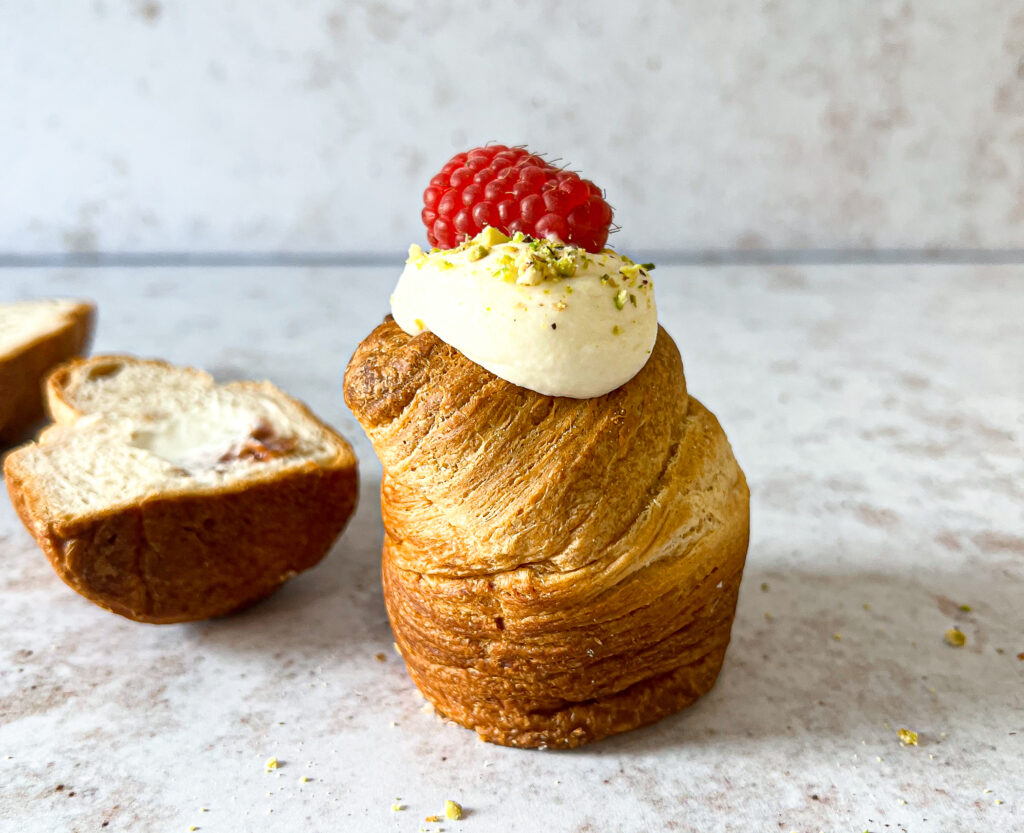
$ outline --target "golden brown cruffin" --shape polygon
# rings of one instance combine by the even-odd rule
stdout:
[[[408,335],[389,317],[357,348],[345,375],[344,397],[370,437],[383,464],[382,511],[385,529],[382,572],[386,605],[399,648],[415,683],[440,713],[477,732],[482,739],[509,746],[567,748],[648,724],[689,705],[714,685],[728,644],[748,541],[750,493],[717,419],[687,392],[680,355],[670,336],[661,328],[650,361],[632,381],[602,397],[586,400],[544,396],[501,380],[431,334]]]

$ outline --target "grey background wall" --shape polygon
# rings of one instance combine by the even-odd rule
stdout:
[[[522,144],[563,157],[606,188],[622,230],[612,242],[629,250],[708,252],[739,250],[1024,249],[1024,8],[1018,0],[908,0],[904,2],[593,1],[589,2],[242,1],[211,4],[200,0],[2,0],[0,67],[0,253],[28,255],[120,252],[309,253],[395,253],[423,238],[418,195],[431,175],[456,150],[491,140]]]

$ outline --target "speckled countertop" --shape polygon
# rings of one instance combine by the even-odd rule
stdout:
[[[607,833],[642,831],[1020,831],[1024,826],[1024,578],[1024,267],[849,267],[659,269],[661,320],[681,345],[690,388],[719,415],[752,486],[752,542],[731,647],[717,688],[694,708],[651,727],[566,754],[496,748],[426,712],[394,653],[378,584],[379,464],[340,397],[341,372],[356,343],[382,317],[397,269],[175,269],[0,272],[0,300],[46,295],[92,296],[101,306],[97,350],[136,352],[204,366],[221,378],[267,377],[306,401],[354,441],[363,477],[359,511],[328,559],[261,605],[233,618],[187,626],[144,626],[104,613],[60,584],[3,499],[0,509],[0,831],[87,831],[420,831],[448,797],[465,805],[465,820],[441,824],[445,831]],[[963,649],[944,645],[943,633],[955,625],[967,636]],[[901,746],[899,728],[918,731],[919,746]],[[271,755],[282,763],[274,773],[263,768]]]

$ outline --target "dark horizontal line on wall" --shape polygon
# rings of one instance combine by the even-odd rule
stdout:
[[[103,268],[220,267],[395,267],[405,261],[405,253],[357,252],[112,252],[78,253],[0,253],[0,268]],[[956,249],[788,249],[766,250],[647,250],[643,258],[664,265],[738,266],[831,265],[904,265],[927,264],[1000,265],[1024,264],[1024,249]]]

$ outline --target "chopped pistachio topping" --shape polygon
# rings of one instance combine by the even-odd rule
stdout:
[[[486,226],[475,239],[475,243],[487,247],[492,247],[502,243],[508,243],[510,238],[505,235],[501,231],[490,226]]]
[[[647,310],[653,307],[653,286],[647,272],[654,264],[638,264],[608,248],[597,254],[588,253],[583,249],[554,240],[540,239],[518,232],[510,237],[489,225],[473,238],[468,238],[455,248],[446,250],[431,249],[429,255],[416,245],[410,247],[407,263],[419,268],[428,263],[435,269],[448,271],[469,263],[478,263],[497,280],[525,287],[545,286],[540,290],[544,295],[562,294],[563,298],[572,294],[575,279],[598,271],[601,285],[608,288],[610,297],[617,310],[624,310],[627,304],[639,309],[643,300]],[[566,309],[565,300],[551,304],[557,312]],[[422,331],[426,327],[417,319],[414,324]],[[617,327],[613,334],[618,335],[623,331]]]
[[[917,732],[904,728],[900,728],[897,733],[899,739],[903,745],[910,746],[918,746],[919,737]]]
[[[463,812],[461,805],[454,801],[450,800],[445,800],[445,815],[452,820],[458,820],[462,818]]]

